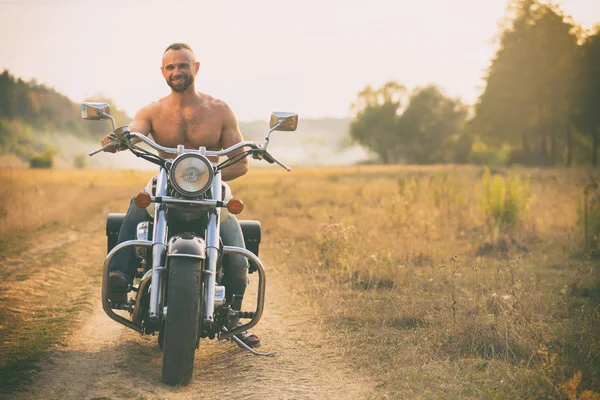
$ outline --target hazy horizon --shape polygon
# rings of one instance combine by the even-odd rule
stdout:
[[[19,1],[0,1],[0,67],[25,80],[35,79],[79,102],[98,93],[111,98],[132,117],[140,107],[170,92],[159,71],[162,52],[167,45],[176,41],[188,42],[195,50],[201,65],[196,88],[228,102],[241,121],[266,120],[271,111],[283,110],[297,112],[304,118],[349,117],[351,104],[366,85],[379,86],[388,80],[396,80],[412,89],[432,83],[439,85],[449,96],[459,97],[468,104],[473,104],[483,88],[483,78],[495,51],[494,37],[499,33],[498,24],[505,16],[507,1],[457,0],[451,4],[440,0],[419,2],[401,1],[391,4],[381,1],[359,2],[309,1],[297,6],[266,0],[249,3],[238,1],[221,4],[181,1],[174,1],[167,6],[156,1],[140,1],[95,3],[88,1],[23,0]],[[600,21],[600,2],[589,0],[561,0],[562,9],[586,29]]]

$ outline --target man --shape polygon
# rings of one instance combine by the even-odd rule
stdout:
[[[218,151],[244,141],[235,116],[227,104],[210,96],[196,91],[194,82],[200,66],[191,48],[185,43],[175,43],[167,47],[163,55],[161,72],[171,90],[171,94],[140,109],[129,126],[131,131],[147,135],[151,133],[155,142],[166,147],[176,147],[181,144],[190,149],[198,149],[201,145],[210,150]],[[132,247],[118,252],[110,266],[111,271],[109,281],[111,292],[111,301],[125,301],[128,286],[133,280],[135,269],[135,255]],[[223,264],[225,273],[222,282],[225,287],[228,299],[235,295],[238,300],[233,305],[233,309],[241,310],[241,299],[245,291],[247,282],[247,260],[242,256],[229,254],[224,257]],[[118,242],[135,239],[137,224],[147,218],[145,210],[137,208],[132,201],[119,234]],[[233,214],[221,222],[221,236],[225,245],[244,247],[243,237],[239,223]],[[248,169],[248,161],[245,159],[221,171],[223,181],[229,181],[244,175]],[[247,345],[255,347],[260,345],[260,337],[248,332],[238,335]],[[109,145],[111,141],[107,134],[101,141],[105,151],[113,152],[117,151],[116,145]],[[173,158],[175,155],[158,152],[162,158]],[[243,150],[241,149],[228,156],[231,157]]]

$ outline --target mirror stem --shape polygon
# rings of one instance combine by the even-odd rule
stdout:
[[[263,148],[263,150],[266,150],[268,145],[271,133],[279,127],[283,122],[286,122],[283,120],[279,120],[276,125],[272,126],[274,127],[270,129],[266,137],[265,138],[265,142]]]
[[[116,123],[114,118],[109,114],[108,114],[101,110],[97,110],[98,114],[99,114],[105,117],[106,118],[110,119],[112,124],[113,129],[113,133],[116,129]]]

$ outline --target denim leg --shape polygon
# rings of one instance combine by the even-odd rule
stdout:
[[[230,302],[234,294],[243,296],[245,292],[247,284],[247,279],[248,263],[246,257],[235,254],[227,254],[223,256],[223,263],[224,275],[221,284],[226,287],[227,300]],[[237,219],[234,215],[230,214],[228,218],[222,221],[220,225],[220,234],[224,245],[229,246],[233,246],[245,248],[245,244],[240,225]],[[237,301],[232,308],[239,310],[241,309],[241,301]]]
[[[130,240],[137,240],[137,225],[141,222],[149,220],[150,218],[146,210],[138,207],[134,203],[134,199],[132,198],[127,212],[119,232],[117,244]],[[110,266],[110,271],[119,271],[125,274],[128,278],[130,283],[132,282],[136,271],[137,263],[134,247],[128,247],[121,250],[112,258]]]

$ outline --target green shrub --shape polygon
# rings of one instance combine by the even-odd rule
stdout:
[[[74,156],[73,161],[73,167],[77,169],[85,169],[87,166],[87,155],[83,153],[79,153]]]
[[[479,207],[486,217],[486,221],[494,237],[499,233],[507,233],[521,223],[527,215],[530,198],[530,186],[528,182],[516,176],[506,178],[500,175],[492,175],[489,168],[485,167],[483,175],[481,179],[482,187],[478,197]]]
[[[42,152],[34,155],[29,159],[30,167],[33,168],[53,168],[56,152],[53,148],[47,148]]]
[[[481,165],[505,165],[508,163],[511,150],[509,146],[505,145],[498,149],[491,148],[482,142],[477,141],[472,144],[471,151],[468,158],[469,162]]]

